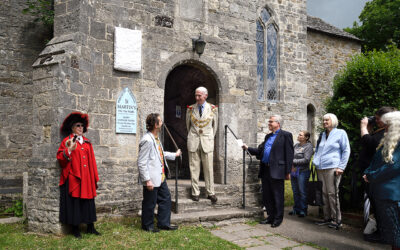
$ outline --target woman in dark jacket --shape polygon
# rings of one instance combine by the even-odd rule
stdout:
[[[289,212],[289,215],[294,215],[296,214],[300,217],[305,217],[307,214],[307,188],[308,180],[310,176],[310,172],[309,165],[313,152],[313,145],[309,142],[310,134],[308,131],[301,131],[299,134],[297,139],[299,143],[294,145],[294,156],[292,169],[291,174],[291,182],[293,193],[294,203],[293,210]]]
[[[382,120],[387,126],[384,137],[378,147],[378,149],[374,156],[370,166],[364,172],[364,180],[369,183],[369,194],[373,200],[376,206],[375,211],[379,222],[378,227],[383,240],[387,243],[392,245],[392,249],[400,249],[400,111],[383,114]]]
[[[89,122],[88,115],[78,112],[74,112],[66,117],[61,127],[61,134],[65,137],[61,143],[57,153],[57,159],[62,169],[60,180],[60,222],[73,226],[73,233],[75,237],[80,238],[79,224],[83,223],[87,224],[87,233],[99,235],[94,227],[94,223],[97,219],[94,199],[96,196],[97,183],[99,180],[93,148],[91,143],[83,134],[87,129]]]

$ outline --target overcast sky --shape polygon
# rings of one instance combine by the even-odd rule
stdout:
[[[358,16],[359,16],[365,5],[368,0],[307,0],[307,7],[308,15],[318,17],[322,19],[326,22],[335,26],[339,28],[352,27],[354,21],[359,22]]]

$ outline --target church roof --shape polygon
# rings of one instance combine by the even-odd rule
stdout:
[[[355,36],[336,27],[332,25],[327,23],[321,19],[317,17],[309,16],[308,14],[307,19],[307,30],[309,30],[324,33],[328,35],[332,35],[334,36],[343,38],[353,40],[360,42],[361,40]]]

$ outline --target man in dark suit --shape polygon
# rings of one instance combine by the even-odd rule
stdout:
[[[294,156],[293,141],[293,137],[291,133],[281,129],[283,122],[281,115],[274,115],[269,118],[268,127],[272,133],[267,134],[263,143],[262,143],[256,148],[248,147],[245,143],[242,147],[248,150],[252,155],[256,155],[256,158],[260,160],[259,178],[262,180],[263,202],[266,208],[268,215],[267,219],[260,222],[262,224],[271,224],[271,227],[277,227],[282,223],[284,210],[284,179],[288,180],[292,165]]]

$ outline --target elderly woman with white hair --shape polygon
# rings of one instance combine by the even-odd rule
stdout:
[[[381,118],[382,122],[387,125],[384,137],[381,141],[370,165],[365,171],[363,177],[366,182],[369,182],[369,189],[370,195],[376,206],[376,214],[379,222],[378,226],[382,237],[385,242],[392,245],[392,249],[400,249],[400,145],[400,112],[397,111],[384,114]]]
[[[318,140],[313,161],[316,167],[318,179],[324,184],[322,189],[324,206],[323,204],[324,220],[316,223],[318,225],[327,225],[332,228],[337,228],[341,227],[341,216],[338,190],[341,177],[346,167],[350,154],[350,146],[347,134],[343,129],[337,129],[338,121],[336,115],[330,113],[323,115],[323,124],[324,130],[321,134]]]

